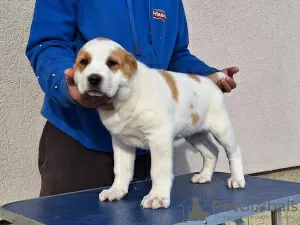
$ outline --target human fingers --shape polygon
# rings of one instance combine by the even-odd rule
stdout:
[[[239,68],[235,66],[233,67],[231,67],[227,68],[227,75],[232,78],[234,74],[238,73],[239,72]]]
[[[231,91],[231,87],[229,85],[226,81],[227,80],[223,79],[220,81],[222,88],[222,90],[226,92],[230,92]]]
[[[228,77],[226,77],[226,81],[231,88],[231,89],[235,89],[237,85],[236,84],[236,83],[232,78]]]
[[[74,78],[74,74],[75,72],[73,68],[70,68],[66,69],[64,73],[65,73],[66,81],[69,87],[70,86],[75,86]]]

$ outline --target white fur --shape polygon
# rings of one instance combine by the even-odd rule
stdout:
[[[227,182],[228,188],[244,188],[245,184],[241,151],[237,141],[233,126],[228,113],[224,96],[220,89],[208,77],[200,76],[201,82],[197,82],[186,75],[181,73],[169,72],[175,81],[178,91],[178,103],[174,100],[169,86],[158,70],[149,68],[141,62],[137,62],[138,66],[136,71],[132,78],[126,80],[121,72],[112,73],[105,64],[111,50],[121,46],[112,41],[106,41],[92,40],[86,44],[85,49],[92,55],[93,61],[82,73],[77,71],[75,79],[81,93],[88,92],[86,82],[87,77],[89,73],[99,72],[104,76],[103,84],[100,91],[111,97],[116,110],[108,111],[98,110],[102,122],[111,133],[114,152],[114,166],[115,179],[112,187],[101,192],[99,196],[101,201],[119,199],[128,193],[128,187],[133,177],[134,170],[135,147],[150,149],[152,163],[151,168],[152,188],[148,195],[144,197],[141,203],[144,208],[153,208],[170,207],[170,195],[173,179],[173,144],[175,139],[184,138],[200,152],[204,159],[204,164],[201,172],[192,178],[193,183],[203,183],[210,182],[217,162],[219,148],[212,142],[215,138],[224,148],[230,163],[231,177]],[[195,127],[191,114],[196,113],[199,117],[199,121]],[[219,73],[219,80],[225,77],[224,73]]]

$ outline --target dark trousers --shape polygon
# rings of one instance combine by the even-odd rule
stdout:
[[[78,142],[58,129],[49,122],[47,121],[43,130],[42,135],[40,140],[38,164],[41,177],[41,185],[40,196],[46,196],[84,190],[108,186],[112,185],[114,179],[113,166],[113,153],[100,152],[87,149]],[[150,177],[151,158],[149,154],[136,157],[134,177],[133,181],[139,181]]]

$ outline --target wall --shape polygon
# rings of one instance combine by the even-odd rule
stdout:
[[[37,150],[39,137],[43,124],[43,119],[39,114],[42,101],[42,93],[39,88],[24,54],[28,36],[34,1],[0,0],[0,7],[1,25],[0,36],[0,50],[1,56],[0,65],[1,69],[0,80],[0,154],[0,204],[11,201],[37,196],[39,189],[39,175],[37,169]]]
[[[298,0],[282,1],[252,1],[248,0],[240,1],[207,1],[187,0],[185,4],[189,24],[192,52],[206,62],[219,68],[234,65],[240,66],[241,71],[236,77],[238,88],[231,93],[227,94],[230,110],[243,151],[246,173],[250,173],[298,165],[300,164],[299,150],[300,138],[300,103],[299,99],[300,71],[300,4]],[[0,174],[0,204],[21,199],[37,197],[39,189],[39,175],[37,169],[37,161],[38,143],[44,120],[39,114],[43,96],[40,90],[24,53],[29,31],[34,1],[30,0],[1,0],[0,5],[1,26],[0,39],[0,50],[1,54],[0,67]],[[200,170],[203,161],[200,156],[195,150],[187,151],[181,151],[190,146],[183,144],[176,148],[175,173],[180,174]],[[223,150],[217,167],[218,171],[228,171],[228,164]]]

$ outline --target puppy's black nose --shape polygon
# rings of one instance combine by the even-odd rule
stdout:
[[[99,86],[102,80],[102,77],[98,74],[91,74],[88,78],[88,80],[89,84],[93,87]]]

